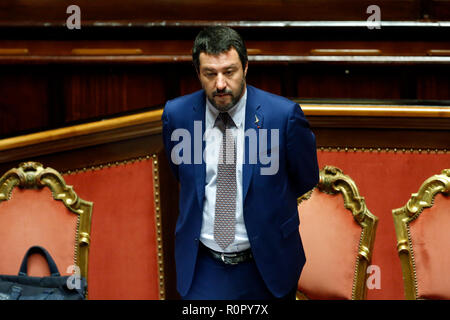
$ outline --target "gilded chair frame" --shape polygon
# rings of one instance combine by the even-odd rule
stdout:
[[[47,186],[51,190],[53,198],[56,200],[62,201],[69,211],[77,215],[77,226],[74,253],[74,265],[79,267],[81,276],[87,280],[88,270],[88,261],[90,241],[91,221],[93,203],[79,198],[71,186],[67,186],[62,176],[55,170],[51,168],[44,168],[42,164],[37,162],[22,162],[19,166],[8,171],[0,178],[0,202],[10,200],[14,186],[27,189],[39,189]]]
[[[409,300],[414,300],[419,299],[418,290],[417,278],[415,265],[414,252],[412,244],[410,229],[410,223],[419,217],[425,208],[429,208],[433,206],[435,197],[438,193],[442,193],[448,196],[450,189],[450,169],[444,169],[440,174],[434,175],[424,181],[417,193],[413,193],[404,207],[392,210],[397,240],[397,249],[401,264],[403,276],[405,298]]]
[[[349,210],[352,214],[354,219],[362,229],[356,259],[352,289],[352,300],[362,300],[366,299],[367,293],[367,288],[366,283],[368,276],[366,271],[371,262],[376,230],[378,222],[378,218],[369,211],[366,205],[364,198],[360,196],[358,189],[355,183],[349,176],[344,174],[342,170],[333,166],[326,166],[319,172],[319,182],[316,188],[320,191],[329,194],[342,194],[345,208]],[[309,198],[314,190],[314,189],[309,192],[298,199],[298,204]],[[307,298],[303,293],[297,292],[298,299]]]

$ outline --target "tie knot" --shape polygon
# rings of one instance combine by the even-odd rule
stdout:
[[[228,128],[234,125],[234,123],[231,117],[228,112],[222,112],[218,114],[218,119],[220,119],[224,125],[225,128]]]

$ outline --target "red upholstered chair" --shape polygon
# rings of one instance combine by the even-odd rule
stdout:
[[[11,169],[0,178],[0,274],[17,275],[22,259],[28,248],[34,245],[38,245],[47,249],[55,261],[61,275],[69,275],[77,271],[78,266],[81,275],[87,279],[88,259],[92,207],[92,203],[80,199],[71,187],[66,185],[61,175],[56,171],[50,168],[44,168],[41,163],[29,162],[20,164],[18,168]],[[28,267],[28,274],[34,276],[49,276],[49,271],[44,259],[38,255],[32,255],[29,260]]]
[[[405,297],[407,299],[450,299],[450,218],[450,169],[444,169],[441,174],[435,175],[424,181],[418,192],[413,194],[404,207],[393,210],[393,215],[397,238],[397,248],[402,267]]]
[[[89,262],[89,300],[155,300],[170,297],[172,288],[171,274],[173,266],[168,264],[171,258],[164,260],[164,249],[171,246],[171,234],[175,227],[166,229],[168,241],[163,242],[163,222],[166,227],[172,218],[168,214],[164,215],[165,209],[163,202],[172,200],[167,193],[174,192],[168,186],[165,174],[171,172],[165,171],[166,160],[161,161],[157,154],[149,156],[102,164],[93,167],[70,171],[63,175],[67,182],[74,186],[80,196],[87,198],[95,203],[95,213],[92,218],[92,229]],[[163,192],[169,197],[160,198]]]
[[[353,180],[338,168],[326,165],[320,172],[320,179],[316,188],[298,200],[298,206],[300,221],[299,228],[306,256],[306,262],[299,280],[297,298],[302,299],[365,299],[367,291],[366,282],[367,277],[366,268],[370,264],[378,218],[370,213]]]

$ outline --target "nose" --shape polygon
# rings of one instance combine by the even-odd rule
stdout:
[[[220,91],[225,89],[227,85],[225,78],[223,74],[219,73],[217,77],[216,86],[217,90]]]

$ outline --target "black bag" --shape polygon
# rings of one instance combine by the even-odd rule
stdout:
[[[33,246],[26,252],[21,265],[18,276],[8,275],[0,275],[0,300],[84,300],[87,288],[87,282],[81,275],[61,276],[54,261],[48,252],[43,248],[39,246]],[[27,271],[28,257],[34,253],[38,253],[45,257],[49,267],[51,276],[47,277],[32,277],[27,275]]]

